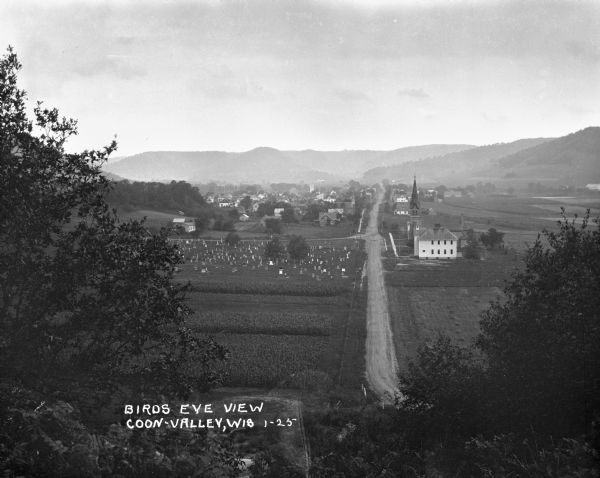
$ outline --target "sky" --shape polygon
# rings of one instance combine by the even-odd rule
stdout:
[[[27,91],[30,105],[39,100],[78,120],[79,135],[68,143],[71,151],[101,147],[117,136],[119,156],[158,150],[184,151],[211,150],[244,151],[264,145],[282,149],[370,149],[389,150],[405,146],[438,143],[492,144],[528,137],[557,137],[600,123],[600,1],[569,1],[351,0],[121,1],[57,1],[1,0],[0,5],[0,48],[13,45],[23,66],[19,76],[21,87]]]

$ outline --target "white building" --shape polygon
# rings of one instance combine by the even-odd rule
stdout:
[[[195,221],[191,219],[187,219],[184,217],[177,217],[172,220],[174,227],[183,227],[186,233],[194,232],[196,228],[195,225]]]
[[[419,235],[414,238],[415,253],[419,258],[430,259],[444,258],[447,259],[456,259],[458,256],[458,237],[448,230],[436,224],[433,229],[422,230]]]

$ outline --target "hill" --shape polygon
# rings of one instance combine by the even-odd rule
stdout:
[[[377,182],[385,179],[402,178],[407,180],[415,173],[422,182],[455,184],[461,184],[478,179],[493,179],[488,173],[493,166],[497,166],[497,161],[505,157],[550,141],[546,138],[538,138],[536,139],[523,139],[509,143],[501,143],[473,148],[440,156],[435,156],[420,160],[407,162],[397,165],[370,169],[363,174],[363,181],[368,183]]]
[[[498,160],[493,171],[505,177],[518,177],[524,181],[550,181],[566,185],[583,186],[588,183],[600,183],[600,127],[589,127],[579,131],[512,154]]]
[[[272,148],[262,147],[240,153],[216,151],[186,152],[163,151],[147,152],[124,158],[117,162],[105,165],[104,170],[132,180],[144,181],[183,180],[191,182],[205,182],[214,181],[264,183],[283,182],[312,182],[320,180],[344,180],[360,177],[366,169],[375,167],[401,163],[436,155],[442,155],[475,147],[471,145],[427,145],[402,148],[391,151],[358,150],[340,151],[282,151]]]

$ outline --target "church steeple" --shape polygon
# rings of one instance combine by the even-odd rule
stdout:
[[[414,179],[413,188],[409,205],[411,212],[412,215],[417,215],[419,214],[420,206],[417,185],[416,180],[416,176],[415,174]]]

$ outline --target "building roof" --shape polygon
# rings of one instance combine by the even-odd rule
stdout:
[[[420,206],[419,202],[418,191],[416,181],[416,175],[414,178],[413,188],[410,200],[410,209],[413,210],[419,210]]]
[[[438,227],[440,228],[428,229],[419,234],[419,241],[429,241],[434,240],[432,241],[443,240],[452,240],[457,241],[458,237],[454,234],[448,230],[442,227]]]

